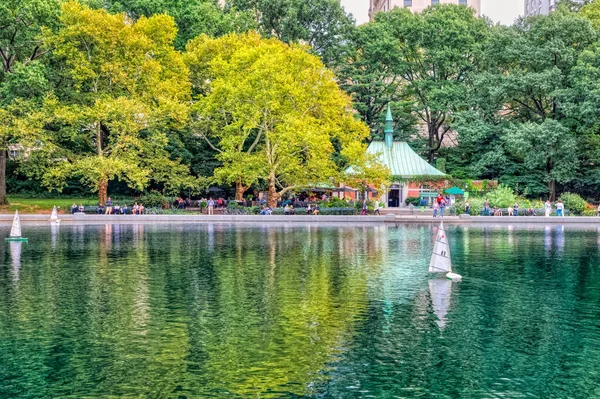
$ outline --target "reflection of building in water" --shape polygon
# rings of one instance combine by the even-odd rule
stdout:
[[[22,242],[11,241],[10,244],[10,251],[12,264],[13,276],[13,281],[16,282],[19,280],[20,271],[21,263],[21,258]]]

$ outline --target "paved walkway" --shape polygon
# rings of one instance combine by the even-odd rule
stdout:
[[[299,215],[293,216],[269,216],[197,215],[104,215],[68,214],[59,216],[62,223],[88,224],[121,223],[269,223],[339,223],[349,224],[398,223],[420,223],[427,224],[438,223],[443,220],[446,224],[487,224],[502,225],[525,224],[577,224],[600,225],[600,217],[532,217],[524,216],[512,217],[474,216],[462,215],[458,217],[447,216],[443,218],[433,218],[432,216],[412,215],[352,216],[303,216]],[[49,223],[49,215],[28,214],[20,215],[22,223]],[[4,225],[12,223],[13,214],[0,214],[0,224]]]

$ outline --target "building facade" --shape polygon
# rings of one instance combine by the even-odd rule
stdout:
[[[420,12],[431,5],[440,4],[457,4],[466,5],[473,8],[476,12],[476,15],[479,16],[481,11],[481,0],[370,0],[369,16],[371,20],[375,14],[381,11],[388,11],[396,7],[405,7],[410,9],[414,12]]]
[[[546,15],[555,9],[558,2],[558,0],[525,0],[524,15],[527,16],[542,15]],[[579,3],[583,3],[583,0],[573,0]]]

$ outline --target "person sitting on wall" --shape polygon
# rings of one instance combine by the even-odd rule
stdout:
[[[312,214],[315,215],[319,215],[320,213],[320,208],[318,204],[319,203],[317,203],[314,208]]]
[[[284,215],[290,215],[290,207],[287,203],[284,207]]]
[[[122,214],[126,215],[127,213],[128,215],[129,210],[126,204],[125,203],[122,209]]]
[[[290,205],[290,215],[294,215],[295,214],[295,210],[293,205]]]
[[[71,208],[71,213],[74,214],[78,212],[78,207],[76,203],[73,203],[72,207]]]
[[[104,214],[105,210],[105,208],[103,204],[101,203],[98,204],[97,214]]]
[[[115,204],[113,207],[112,213],[117,215],[120,214],[120,208],[119,204]]]
[[[80,213],[84,213],[84,208],[83,204],[80,204],[79,208],[78,206],[78,210]]]

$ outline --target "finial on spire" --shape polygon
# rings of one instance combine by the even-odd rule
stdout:
[[[390,104],[389,103],[387,107],[387,111],[384,134],[385,132],[385,142],[387,147],[390,148],[393,146],[393,131],[394,133],[393,125],[393,121]]]

